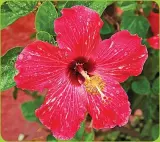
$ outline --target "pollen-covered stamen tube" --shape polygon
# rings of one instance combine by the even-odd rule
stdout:
[[[101,92],[104,90],[105,84],[105,83],[100,76],[96,75],[94,75],[90,77],[87,73],[87,72],[83,70],[82,66],[78,65],[77,65],[76,69],[85,79],[85,80],[84,84],[87,92],[93,95],[98,95],[100,94],[103,101],[105,101],[108,97],[103,94],[105,93]]]
[[[90,80],[90,78],[88,74],[83,70],[80,64],[77,64],[76,67],[76,69],[85,79]]]

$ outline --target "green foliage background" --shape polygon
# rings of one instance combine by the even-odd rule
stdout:
[[[149,46],[146,40],[147,38],[152,36],[150,29],[150,25],[146,17],[134,13],[140,9],[138,8],[143,8],[146,16],[148,15],[151,10],[151,1],[143,1],[142,5],[134,1],[121,1],[117,2],[111,1],[59,1],[56,6],[51,1],[43,2],[36,12],[36,16],[35,25],[37,33],[36,34],[36,38],[40,40],[46,41],[52,44],[56,43],[55,39],[55,35],[53,27],[53,21],[61,15],[60,10],[65,7],[69,8],[75,5],[83,5],[93,9],[97,11],[101,16],[104,22],[104,25],[101,31],[101,35],[102,39],[108,38],[116,32],[115,28],[112,24],[105,20],[103,12],[108,10],[107,8],[111,7],[111,4],[115,6],[119,6],[124,12],[118,19],[120,30],[128,29],[132,34],[137,34],[143,38],[143,44],[145,44],[148,50],[149,56],[144,66],[143,73],[139,76],[135,77],[131,77],[126,81],[122,85],[126,91],[129,97],[131,103],[132,113],[137,109],[141,109],[143,112],[143,117],[137,117],[135,124],[130,126],[133,132],[139,133],[138,137],[134,137],[127,134],[123,133],[121,129],[114,129],[108,132],[96,131],[92,129],[89,133],[86,130],[85,132],[86,122],[83,122],[80,129],[77,133],[73,141],[78,141],[82,140],[87,141],[92,141],[101,134],[106,142],[108,140],[112,141],[117,140],[155,140],[159,135],[159,87],[159,50],[155,50]],[[25,1],[21,2],[13,1],[8,1],[3,3],[1,7],[1,26],[0,24],[1,29],[5,28],[19,18],[25,15],[34,10],[35,6],[37,5],[37,1]],[[16,73],[14,65],[16,58],[19,54],[23,48],[15,47],[7,52],[4,56],[1,57],[1,82],[0,86],[1,92],[15,86],[15,83],[13,79]],[[34,121],[39,122],[35,116],[34,111],[37,108],[42,104],[44,98],[39,96],[36,92],[30,92],[27,90],[25,90],[26,94],[31,95],[34,100],[32,101],[23,103],[21,107],[24,117],[29,121]],[[48,135],[47,141],[58,141],[52,135]],[[15,88],[13,96],[16,100],[19,89]],[[47,20],[48,24],[44,24]]]

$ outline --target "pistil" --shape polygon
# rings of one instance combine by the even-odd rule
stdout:
[[[105,84],[101,77],[96,75],[90,77],[87,73],[87,72],[83,70],[82,65],[78,64],[76,67],[76,69],[85,79],[84,86],[85,84],[86,91],[94,95],[99,94],[100,94],[103,101],[107,99],[107,98],[102,91],[104,89],[105,85]]]
[[[76,70],[86,79],[84,80],[90,80],[90,78],[86,71],[84,71],[81,64],[77,64],[76,66]]]
[[[96,86],[96,87],[100,94],[103,101],[105,101],[107,98],[104,94],[100,89],[100,88]]]

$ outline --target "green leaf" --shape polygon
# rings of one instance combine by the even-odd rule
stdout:
[[[65,3],[65,8],[71,8],[73,6],[78,5],[82,5],[88,7],[90,6],[88,5],[91,5],[93,1],[67,1],[66,5]]]
[[[94,131],[92,129],[90,133],[86,132],[84,134],[84,141],[89,142],[93,141],[94,139]]]
[[[94,10],[98,13],[100,14],[98,15],[102,15],[103,12],[107,6],[113,3],[113,1],[68,1],[65,5],[65,7],[69,8],[75,5],[83,5],[90,8]]]
[[[143,72],[146,77],[150,80],[153,80],[158,72],[159,72],[159,57],[155,55],[151,56],[149,56],[144,66]]]
[[[53,36],[48,33],[44,31],[41,31],[37,33],[36,36],[37,39],[40,40],[51,43],[52,44],[56,43],[55,42],[54,38],[53,37]]]
[[[10,9],[7,3],[8,2],[2,2],[1,6],[0,4],[1,8],[1,13],[6,13],[4,12],[10,11]]]
[[[143,10],[145,14],[145,16],[148,16],[152,8],[152,1],[143,1],[142,6]]]
[[[12,11],[12,12],[18,14],[16,15],[20,15],[23,16],[27,14],[33,10],[37,3],[36,1],[18,1],[14,0],[12,1],[8,1],[7,3],[9,7]]]
[[[132,94],[132,99],[131,106],[133,113],[136,109],[140,109],[143,108],[145,103],[147,99],[145,95],[142,95]]]
[[[40,96],[39,96],[33,101],[26,102],[21,105],[21,109],[24,117],[29,121],[38,121],[37,117],[35,115],[35,110],[43,103],[44,97]]]
[[[1,7],[1,11],[0,15],[1,19],[0,25],[0,29],[2,29],[6,27],[12,23],[17,19],[20,17],[15,13],[13,13],[11,9],[10,9],[6,3],[3,3]]]
[[[160,95],[159,90],[160,90],[160,86],[159,83],[160,77],[159,77],[155,79],[152,85],[152,90],[155,95]]]
[[[154,118],[154,115],[157,110],[156,111],[157,107],[157,104],[155,103],[158,103],[157,98],[156,100],[150,97],[152,96],[150,95],[146,97],[145,96],[145,101],[140,103],[144,104],[143,105],[143,108],[142,109],[144,113],[144,118],[145,120],[149,120]]]
[[[152,127],[151,132],[153,140],[156,140],[159,136],[159,125],[157,124],[153,126]]]
[[[3,91],[8,89],[16,85],[14,81],[14,77],[16,73],[15,65],[15,61],[16,61],[18,55],[19,55],[23,48],[19,47],[15,47],[17,48],[14,48],[8,51],[5,55],[1,57],[1,77],[0,90]]]
[[[114,32],[114,29],[112,25],[110,24],[105,20],[103,20],[104,23],[102,28],[100,32],[102,35],[109,34]]]
[[[155,52],[153,54],[158,58],[159,58],[160,52],[160,50],[157,50],[153,49],[151,50]],[[159,60],[158,61],[159,63]]]
[[[121,26],[121,30],[128,30],[133,34],[138,34],[140,37],[145,38],[149,28],[149,24],[147,19],[143,16],[140,16],[134,15],[134,13],[130,11],[131,12],[126,11],[128,12],[124,12],[122,16]]]
[[[137,2],[135,1],[118,1],[117,3],[117,7],[118,6],[124,11],[126,11],[135,10],[137,6]]]
[[[63,8],[65,8],[68,1],[58,1],[57,7],[59,16],[61,15],[60,12]]]
[[[80,129],[78,131],[75,136],[75,139],[80,140],[82,140],[82,137],[84,133],[85,127],[84,122],[82,122],[81,125]]]
[[[6,27],[12,23],[19,18],[26,15],[31,12],[34,8],[37,2],[35,1],[8,1],[4,3],[3,2],[1,9],[0,18],[1,16],[1,23],[0,28],[2,29]]]
[[[54,138],[51,134],[47,136],[47,142],[57,142],[57,141],[55,137]]]
[[[36,29],[38,32],[43,31],[44,31],[52,35],[55,35],[54,30],[54,21],[58,16],[56,9],[53,4],[49,1],[47,1],[43,3],[42,4],[39,8],[36,14],[36,20],[35,25],[36,23]]]
[[[90,8],[94,10],[100,14],[98,15],[102,15],[103,12],[107,6],[113,3],[113,1],[94,1],[89,5],[89,9]]]
[[[122,86],[125,91],[128,92],[131,86],[131,85],[133,78],[134,77],[129,77],[125,82],[121,83]]]
[[[142,136],[140,137],[146,137],[150,135],[151,131],[152,124],[152,120],[148,120],[144,126],[144,128],[142,130],[140,135]]]
[[[150,93],[150,84],[146,77],[144,76],[139,76],[141,77],[137,78],[137,80],[133,81],[131,85],[132,90],[136,93],[140,95],[146,95]]]
[[[156,122],[159,121],[159,110],[158,112],[159,104],[159,96],[156,96],[155,98],[155,94],[153,98],[153,96],[151,96],[151,102],[152,103],[148,104],[148,107],[150,105],[151,110],[150,108],[151,111],[152,109],[151,114],[151,118],[154,119],[152,120]],[[146,113],[147,113],[147,112],[146,111]],[[146,105],[146,106],[147,106],[147,105]]]
[[[115,141],[118,137],[120,133],[120,131],[114,131],[109,133],[108,133],[106,137],[108,137],[106,138],[112,141]]]

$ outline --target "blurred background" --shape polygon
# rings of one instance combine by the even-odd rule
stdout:
[[[122,127],[116,127],[112,129],[94,130],[90,127],[91,119],[89,115],[87,118],[73,140],[80,141],[80,140],[87,141],[150,141],[158,139],[159,134],[159,69],[159,8],[157,2],[147,1],[121,1],[117,2],[113,1],[109,1],[109,2],[104,9],[101,17],[104,22],[103,28],[101,30],[101,35],[102,39],[106,39],[118,31],[125,29],[129,30],[132,34],[137,34],[142,38],[142,42],[148,50],[149,56],[144,66],[143,72],[138,77],[131,77],[126,81],[122,85],[128,94],[129,100],[131,103],[132,112],[128,124]],[[1,94],[1,134],[4,140],[9,141],[20,141],[24,140],[35,141],[57,141],[51,136],[51,132],[42,126],[34,114],[34,110],[42,104],[44,98],[44,94],[40,94],[37,92],[31,92],[27,90],[18,89],[15,85],[15,87],[4,89]],[[7,26],[1,28],[1,55],[4,56],[8,50],[18,46],[19,47],[24,47],[38,38],[35,26],[35,19],[38,8],[43,5],[43,1],[36,1],[33,9],[23,15],[16,18],[10,23],[5,21],[3,17],[7,17],[5,12],[10,10],[7,2],[4,2],[1,7],[2,19],[2,25],[4,20],[6,25]],[[60,15],[60,10],[64,7],[70,7],[74,5],[82,5],[89,6],[93,2],[83,1],[51,1],[56,8],[59,15]],[[52,38],[56,38],[54,34]],[[23,5],[23,2],[19,3]],[[2,76],[4,75],[2,71]]]

